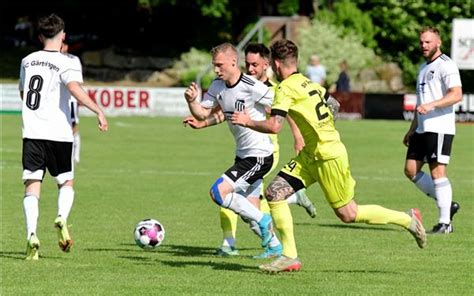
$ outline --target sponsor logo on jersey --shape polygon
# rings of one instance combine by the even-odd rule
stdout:
[[[243,112],[245,108],[245,101],[242,99],[237,99],[235,103],[235,111],[239,112]]]
[[[32,63],[27,63],[25,64],[25,68],[27,68],[30,66],[34,66],[47,67],[51,70],[58,72],[59,71],[59,67],[47,61],[44,61],[34,60],[30,62]]]
[[[427,81],[429,81],[433,79],[434,77],[434,72],[432,69],[427,75]]]

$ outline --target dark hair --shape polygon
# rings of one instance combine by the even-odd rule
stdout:
[[[259,54],[262,58],[267,59],[269,59],[270,55],[270,51],[264,44],[260,43],[251,43],[249,44],[248,44],[244,51],[246,56],[249,53]]]
[[[40,34],[46,38],[51,38],[55,37],[58,33],[65,29],[65,24],[63,20],[57,15],[53,13],[47,16],[41,17],[38,22],[38,30],[39,34]]]
[[[298,55],[298,48],[295,43],[289,40],[284,39],[276,41],[272,44],[270,48],[271,54],[272,59],[277,59],[282,61],[289,60],[293,60],[297,61]]]
[[[430,26],[427,26],[423,27],[420,31],[420,35],[426,32],[430,32],[435,34],[439,36],[437,37],[440,37],[440,33],[438,29],[434,27]]]

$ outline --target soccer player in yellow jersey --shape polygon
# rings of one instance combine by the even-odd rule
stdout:
[[[263,121],[252,121],[246,112],[235,112],[231,118],[232,122],[261,132],[278,133],[281,129],[285,118],[288,114],[296,123],[304,138],[305,145],[301,152],[289,162],[272,181],[266,189],[265,196],[269,203],[275,227],[280,231],[283,248],[282,256],[267,264],[263,264],[259,268],[264,271],[274,273],[288,271],[298,271],[302,267],[297,255],[296,245],[293,236],[293,225],[291,213],[285,200],[295,192],[302,188],[306,188],[316,182],[320,184],[326,199],[338,217],[345,223],[394,224],[405,228],[413,235],[419,247],[423,249],[426,245],[426,234],[421,221],[421,215],[418,209],[411,209],[406,213],[392,210],[376,205],[358,205],[354,199],[354,191],[355,183],[350,172],[347,152],[334,125],[334,118],[327,105],[325,98],[329,96],[326,89],[318,84],[312,82],[305,76],[297,72],[298,47],[291,41],[287,40],[279,40],[271,46],[271,60],[272,68],[281,81],[277,88],[272,106],[271,117]]]
[[[250,43],[245,49],[245,66],[247,74],[251,75],[272,88],[275,84],[269,80],[266,72],[269,67],[269,57],[270,51],[264,44],[258,43]],[[223,240],[222,245],[216,250],[216,254],[222,256],[235,256],[239,254],[236,248],[236,235],[238,215],[232,211],[228,209],[220,207],[219,213],[221,226],[223,233]],[[195,129],[199,129],[221,123],[225,120],[224,114],[220,112],[220,108],[216,108],[208,118],[204,121],[198,121],[192,116],[186,117],[183,122]],[[313,219],[316,215],[316,210],[314,206],[306,195],[304,187],[286,200],[290,204],[297,204],[303,207]],[[262,259],[281,256],[281,246],[276,238],[275,240],[275,246],[268,245],[263,252],[253,258]],[[294,148],[296,153],[300,152],[304,145],[304,141],[298,128],[292,120],[287,118],[294,138]],[[273,154],[274,160],[273,165],[271,169],[264,178],[264,184],[266,184],[268,175],[278,166],[279,154],[278,136],[271,133],[270,137],[274,146],[274,150]],[[266,199],[260,200],[258,196],[247,196],[247,199],[264,213],[271,213]],[[255,231],[258,229],[258,225],[253,225],[249,220],[250,227]]]

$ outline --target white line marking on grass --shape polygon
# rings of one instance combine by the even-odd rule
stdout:
[[[133,125],[131,124],[126,123],[118,121],[118,122],[115,123],[116,126],[121,127],[133,127]]]
[[[219,172],[206,172],[200,171],[202,172],[190,171],[171,171],[149,170],[131,170],[119,169],[117,170],[113,170],[114,175],[115,174],[126,174],[128,175],[132,174],[153,175],[176,175],[199,176],[210,176],[219,174]],[[110,176],[110,171],[96,171],[92,170],[92,174],[94,174],[105,175]],[[85,169],[79,170],[84,171],[88,171]]]
[[[4,147],[0,148],[0,152],[5,153],[3,152],[8,153],[20,153],[22,152],[20,148],[20,150],[17,149],[3,148]]]

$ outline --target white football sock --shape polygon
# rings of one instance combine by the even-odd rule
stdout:
[[[288,204],[297,204],[297,194],[295,193],[293,194],[286,199]]]
[[[235,239],[232,237],[225,237],[223,241],[222,246],[233,247],[235,246]]]
[[[240,194],[235,192],[230,192],[225,198],[222,205],[224,207],[232,210],[236,213],[245,218],[249,220],[257,221],[257,222],[261,220],[264,214],[251,203],[244,196]]]
[[[242,220],[248,224],[250,229],[258,236],[261,238],[261,232],[259,226],[257,222],[252,220],[247,220],[246,218],[242,218]]]
[[[443,177],[445,178],[441,178],[433,180],[436,193],[437,200],[437,204],[439,211],[439,223],[450,224],[450,211],[452,200],[452,188],[448,178]]]
[[[59,189],[58,198],[58,216],[60,216],[67,220],[68,217],[72,207],[74,199],[74,191],[72,187],[70,186],[63,186]]]
[[[269,247],[273,247],[277,246],[281,244],[278,238],[274,233],[272,237],[272,238],[269,243],[268,245]]]
[[[37,196],[31,193],[26,193],[24,198],[23,201],[23,206],[26,223],[27,236],[27,240],[29,239],[32,233],[36,234],[37,229],[37,225],[39,213],[39,200]]]
[[[243,219],[243,220],[249,224],[251,230],[261,238],[261,231],[257,222],[253,221],[248,222]],[[280,244],[280,242],[278,238],[274,233],[269,243],[270,248],[271,247],[274,247]]]
[[[435,199],[436,199],[436,194],[433,181],[431,176],[421,171],[412,179],[412,180],[419,189],[429,197]]]

